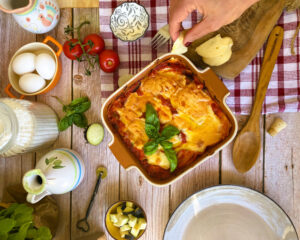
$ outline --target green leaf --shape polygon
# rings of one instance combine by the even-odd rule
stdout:
[[[154,141],[149,141],[149,142],[145,144],[143,149],[146,156],[147,154],[148,156],[151,155],[157,151],[158,147],[158,143],[157,143]]]
[[[31,224],[31,222],[27,223],[22,224],[22,225],[19,230],[18,234],[17,234],[20,239],[25,239],[27,234],[27,231],[29,227]]]
[[[45,159],[46,165],[48,165],[53,162],[53,161],[57,159],[57,157],[52,157],[48,159],[48,158]]]
[[[167,140],[180,133],[180,132],[176,127],[172,125],[169,125],[165,127],[164,128],[161,133],[161,137],[165,138],[165,140]]]
[[[10,205],[9,208],[5,209],[3,213],[2,213],[5,217],[9,217],[12,213],[13,215],[13,213],[18,206],[18,204],[16,203],[14,203]]]
[[[174,149],[164,149],[165,153],[166,156],[170,163],[170,171],[172,172],[176,169],[177,165],[177,160],[176,151],[175,153]]]
[[[67,106],[67,111],[66,109],[67,116],[69,116],[75,113],[82,113],[86,111],[90,108],[91,104],[91,102],[83,102],[85,103],[78,104],[74,106],[70,107],[71,106]]]
[[[81,128],[85,128],[89,125],[88,124],[87,120],[84,114],[74,113],[76,114],[71,115],[73,116],[73,121],[75,125]]]
[[[150,139],[155,139],[159,136],[157,128],[150,124],[147,124],[146,122],[145,127],[145,131],[147,135]]]
[[[8,235],[9,234],[5,233],[0,232],[0,240],[7,240],[8,236]]]
[[[53,164],[56,166],[57,166],[61,165],[62,161],[60,160],[55,160]]]
[[[173,145],[171,142],[167,141],[161,141],[160,144],[165,150],[170,149],[172,149]]]
[[[79,104],[86,103],[84,102],[89,102],[89,98],[87,97],[83,97],[75,99],[67,106],[73,107]]]
[[[73,119],[67,116],[66,116],[60,120],[58,125],[59,131],[65,131],[68,127],[72,125],[72,122],[74,120],[72,120]],[[71,121],[72,119],[71,123],[70,124],[70,119]]]
[[[64,166],[53,166],[53,169],[60,169],[66,167]]]
[[[51,240],[52,238],[51,232],[50,232],[49,228],[45,227],[40,227],[37,231],[37,237],[34,239],[45,240]]]
[[[27,233],[26,238],[33,239],[37,237],[37,230],[35,228],[32,228],[28,229]]]
[[[159,132],[160,126],[160,122],[156,111],[150,103],[147,103],[146,106],[146,124],[149,124],[154,126],[157,131],[158,132]]]
[[[0,233],[7,233],[11,231],[16,224],[16,221],[12,219],[6,218],[7,219],[0,220]]]

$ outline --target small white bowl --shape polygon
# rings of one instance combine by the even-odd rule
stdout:
[[[144,7],[134,2],[125,2],[120,5],[116,8],[111,16],[110,23],[110,27],[114,35],[119,39],[126,42],[136,41],[144,35],[147,30],[149,26],[149,15]]]

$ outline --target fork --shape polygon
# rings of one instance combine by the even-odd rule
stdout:
[[[169,24],[168,24],[159,29],[159,30],[154,37],[151,42],[152,47],[156,49],[157,48],[162,46],[170,39],[169,28]]]

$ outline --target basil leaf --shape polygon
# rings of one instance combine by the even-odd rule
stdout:
[[[90,108],[91,104],[90,100],[89,102],[85,102],[71,107],[69,106],[67,106],[67,111],[66,109],[67,116],[69,116],[75,113],[82,113],[86,111]]]
[[[150,139],[156,139],[158,136],[158,132],[157,130],[153,125],[149,124],[146,123],[145,126],[145,131],[147,135]]]
[[[156,111],[150,103],[147,103],[146,106],[146,124],[150,124],[154,126],[157,132],[159,132],[160,126],[160,122]]]
[[[16,223],[16,221],[12,219],[7,219],[9,218],[1,220],[0,221],[0,233],[8,233],[12,230]]]
[[[177,159],[176,152],[172,149],[164,149],[165,153],[166,156],[170,163],[170,171],[172,172],[176,169],[177,165]]]
[[[165,127],[164,128],[161,133],[161,137],[165,138],[163,139],[166,140],[167,140],[180,133],[180,132],[176,127],[172,125],[169,125]]]
[[[147,156],[151,155],[157,151],[158,147],[158,143],[157,143],[154,141],[151,141],[147,142],[144,146],[143,150],[144,150],[145,155],[149,155]]]
[[[167,141],[163,141],[161,143],[160,141],[160,145],[166,150],[167,149],[172,149],[173,145],[171,142]]]
[[[77,126],[81,128],[85,128],[89,125],[88,124],[87,120],[84,114],[83,114],[76,113],[72,115],[73,117],[73,123]]]
[[[66,116],[60,120],[58,125],[59,131],[63,131],[67,129],[70,125],[71,126],[73,121],[71,116]]]
[[[51,240],[52,238],[51,232],[50,232],[49,228],[43,226],[41,227],[37,230],[37,238],[41,240]]]
[[[0,240],[7,240],[8,238],[8,233],[0,232]]]
[[[90,102],[88,97],[80,97],[82,98],[78,98],[74,100],[67,106],[72,107],[73,107],[79,104],[85,103],[86,102]]]

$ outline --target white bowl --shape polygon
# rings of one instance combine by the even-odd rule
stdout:
[[[217,186],[205,189],[194,194],[181,203],[171,217],[166,227],[163,240],[189,240],[194,239],[217,240],[299,240],[294,226],[289,218],[285,213],[274,201],[262,194],[253,190],[243,187],[227,185]]]

